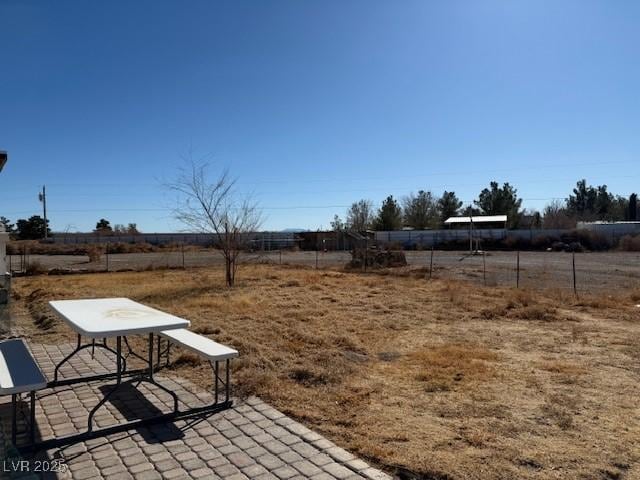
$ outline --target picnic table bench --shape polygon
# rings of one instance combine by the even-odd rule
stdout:
[[[22,339],[10,339],[0,343],[0,395],[11,395],[11,423],[12,427],[11,434],[12,443],[16,445],[17,427],[17,407],[23,393],[28,393],[30,399],[29,434],[30,442],[34,443],[35,431],[35,391],[45,388],[47,384],[46,378]]]

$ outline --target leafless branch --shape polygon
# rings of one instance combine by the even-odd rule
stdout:
[[[228,169],[224,169],[217,178],[212,181],[208,178],[209,164],[194,161],[191,156],[187,159],[187,165],[181,169],[175,182],[167,184],[168,188],[178,194],[177,206],[173,210],[173,217],[192,231],[213,234],[215,246],[219,248],[225,260],[227,285],[233,286],[239,258],[242,252],[247,250],[250,244],[252,234],[260,228],[263,218],[257,203],[250,198],[240,198],[235,190],[236,180],[230,176]]]

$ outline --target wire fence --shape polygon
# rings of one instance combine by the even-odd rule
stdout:
[[[470,252],[435,250],[405,251],[408,266],[401,270],[424,276],[425,280],[446,279],[465,280],[479,285],[539,289],[563,289],[577,294],[589,292],[612,292],[640,287],[640,252],[593,252],[487,251]],[[140,271],[162,269],[182,269],[223,266],[224,259],[219,251],[212,249],[190,249],[182,246],[172,250],[140,253],[111,253],[108,246],[100,256],[92,259],[84,255],[42,255],[30,254],[28,250],[8,257],[9,267],[14,275],[36,274],[43,273],[58,274],[82,272]],[[343,268],[352,260],[351,253],[347,251],[328,251],[319,249],[310,251],[279,250],[246,252],[241,256],[240,264],[301,265],[313,268]]]

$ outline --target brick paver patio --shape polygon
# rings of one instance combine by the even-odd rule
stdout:
[[[350,479],[354,478],[385,479],[391,478],[323,437],[284,415],[258,398],[250,398],[245,401],[236,400],[233,408],[221,413],[155,425],[84,442],[64,448],[41,452],[35,459],[63,459],[68,466],[68,472],[42,473],[43,478],[71,478],[79,480],[104,477],[110,480],[131,479],[145,480],[191,478],[240,480],[245,479]],[[38,438],[46,439],[54,436],[71,434],[86,429],[88,412],[97,402],[112,380],[42,391],[36,403]],[[95,417],[98,426],[104,426],[161,411],[171,411],[171,397],[153,385],[143,383],[136,389],[133,385],[107,402]],[[112,355],[96,349],[95,358],[86,350],[72,359],[62,370],[64,376],[114,371]],[[213,401],[210,394],[166,370],[156,375],[163,384],[176,392],[181,401],[193,405]],[[49,379],[53,378],[53,365],[73,350],[73,345],[31,345],[32,352]],[[3,431],[8,433],[9,397],[0,397],[0,410],[5,423]],[[0,470],[0,477],[14,475]]]

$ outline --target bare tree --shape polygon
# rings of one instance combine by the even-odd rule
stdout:
[[[403,199],[403,208],[405,225],[420,230],[428,228],[437,228],[439,223],[438,210],[438,200],[434,198],[432,192],[420,190],[417,195],[411,193]]]
[[[576,217],[566,208],[565,203],[557,199],[554,199],[544,207],[542,222],[543,228],[548,229],[559,229],[576,228]]]
[[[364,231],[371,227],[375,217],[373,209],[373,204],[370,200],[363,199],[353,203],[347,212],[346,219],[347,229],[354,231]]]
[[[177,207],[173,211],[173,217],[193,231],[213,234],[215,246],[220,249],[225,261],[225,283],[230,287],[234,286],[239,256],[247,250],[251,241],[250,234],[257,231],[262,223],[262,214],[257,205],[249,198],[241,198],[235,190],[236,180],[230,177],[228,170],[223,170],[218,177],[211,181],[208,174],[209,164],[195,162],[189,158],[187,166],[181,169],[176,181],[167,185],[172,190],[179,194]]]

